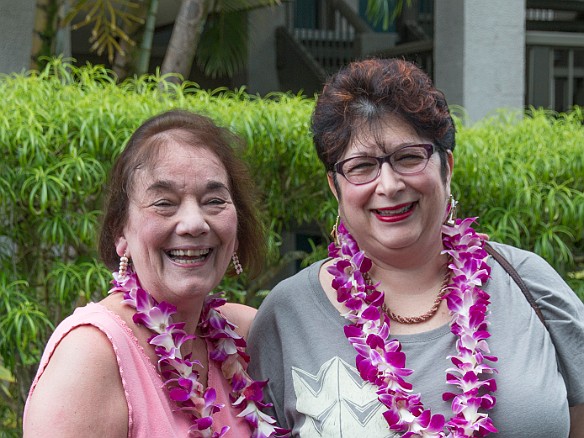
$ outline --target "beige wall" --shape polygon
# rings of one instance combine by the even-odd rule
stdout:
[[[450,105],[460,105],[464,107],[471,122],[481,119],[499,108],[508,108],[521,109],[524,105],[525,81],[525,0],[450,0],[435,2],[434,58],[436,86],[444,92]]]
[[[32,42],[34,22],[35,0],[0,0],[0,73],[9,73],[27,71],[30,67],[30,56],[32,48]]]

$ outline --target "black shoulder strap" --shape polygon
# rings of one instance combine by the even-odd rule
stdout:
[[[484,248],[505,270],[512,278],[519,287],[529,303],[534,310],[538,317],[547,329],[547,324],[541,310],[527,287],[515,269],[504,256],[494,249],[489,243],[485,241]]]

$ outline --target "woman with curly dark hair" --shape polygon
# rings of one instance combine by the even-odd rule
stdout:
[[[426,74],[408,61],[372,59],[352,63],[330,78],[316,104],[311,123],[317,153],[328,172],[328,184],[338,202],[339,216],[327,259],[314,264],[274,288],[260,308],[250,332],[251,373],[257,378],[270,378],[267,392],[280,425],[291,429],[294,436],[311,437],[408,436],[457,437],[484,436],[494,432],[505,437],[583,436],[584,392],[584,305],[548,264],[535,254],[499,243],[489,243],[473,229],[475,218],[456,219],[456,205],[450,185],[454,167],[455,129],[444,95],[436,89]],[[522,277],[515,282],[510,275]]]

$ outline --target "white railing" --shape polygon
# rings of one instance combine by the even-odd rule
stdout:
[[[287,10],[287,28],[289,32],[299,43],[303,45],[319,64],[329,73],[334,72],[354,59],[363,57],[395,44],[396,35],[389,33],[376,33],[371,28],[348,3],[342,0],[324,0],[316,2],[313,6],[318,9],[303,10],[299,2],[289,2]],[[303,17],[307,22],[299,23],[294,20],[298,17]]]

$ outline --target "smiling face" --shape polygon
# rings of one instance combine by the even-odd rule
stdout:
[[[395,173],[387,162],[383,164],[378,178],[368,183],[360,185],[352,185],[342,175],[336,175],[338,185],[334,185],[333,176],[329,173],[329,186],[339,201],[339,213],[345,224],[361,248],[377,263],[395,263],[398,257],[407,257],[408,253],[413,257],[419,257],[424,254],[437,253],[433,250],[441,248],[440,229],[445,217],[453,162],[452,155],[448,153],[446,179],[442,176],[439,153],[434,153],[423,171],[413,175],[402,175]],[[431,143],[428,139],[420,137],[410,125],[392,116],[373,132],[365,132],[353,138],[341,159],[362,155],[377,156],[389,154],[404,146],[423,143]]]
[[[127,254],[131,259],[143,287],[157,299],[176,303],[182,299],[201,298],[220,283],[237,244],[237,213],[231,197],[227,173],[219,158],[206,148],[182,144],[176,140],[168,139],[148,163],[135,170],[131,183],[128,216],[123,232],[116,242],[116,250],[119,255]]]

